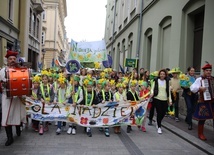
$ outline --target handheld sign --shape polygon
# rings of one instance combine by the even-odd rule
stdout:
[[[80,65],[78,61],[76,60],[69,60],[66,64],[66,66],[65,66],[68,72],[71,73],[77,73],[79,71],[80,67]]]

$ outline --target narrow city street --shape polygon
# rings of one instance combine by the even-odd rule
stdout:
[[[7,147],[4,146],[6,136],[3,128],[1,129],[0,134],[1,137],[0,142],[0,154],[3,155],[63,155],[71,154],[84,155],[143,155],[188,155],[199,155],[214,154],[214,148],[213,144],[214,140],[214,137],[211,135],[212,131],[208,130],[205,133],[208,139],[206,143],[198,139],[195,135],[197,130],[195,128],[191,131],[193,134],[183,131],[182,129],[185,124],[183,120],[177,123],[177,127],[173,125],[172,120],[168,118],[164,118],[163,127],[163,134],[159,134],[157,133],[155,125],[146,127],[147,132],[138,131],[137,127],[132,127],[133,131],[127,135],[126,130],[126,126],[122,127],[122,133],[119,135],[114,134],[112,128],[110,137],[105,137],[104,133],[100,132],[97,127],[92,129],[93,137],[88,137],[84,132],[83,127],[77,127],[77,135],[67,135],[66,131],[59,135],[55,135],[56,126],[52,124],[49,131],[44,133],[42,136],[35,132],[30,128],[24,128],[21,137],[15,136],[14,142],[11,146]],[[14,131],[15,134],[15,128]]]

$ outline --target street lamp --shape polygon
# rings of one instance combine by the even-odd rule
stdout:
[[[42,49],[42,56],[43,54],[42,61],[42,67],[44,70],[44,62],[46,50],[44,49]]]

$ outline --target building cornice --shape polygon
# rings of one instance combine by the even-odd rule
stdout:
[[[20,29],[18,29],[11,24],[11,23],[6,20],[1,16],[0,17],[0,22],[1,22],[7,26],[7,27],[11,29],[17,33],[21,32],[18,30]]]

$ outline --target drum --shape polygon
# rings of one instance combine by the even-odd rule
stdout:
[[[8,98],[15,97],[13,96],[18,96],[27,95],[27,96],[32,94],[32,85],[31,72],[29,68],[7,68],[6,71],[6,80],[7,78],[6,85],[6,94]]]

